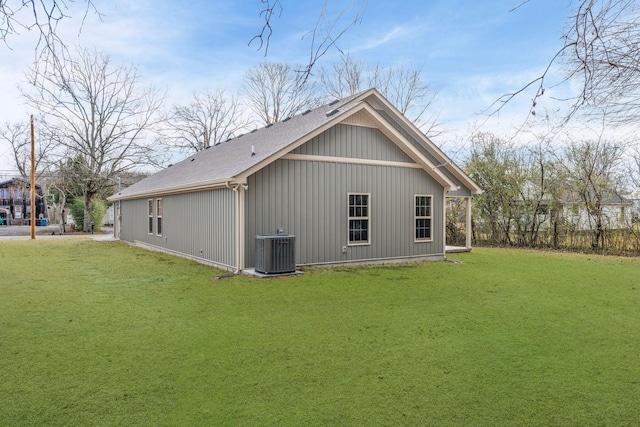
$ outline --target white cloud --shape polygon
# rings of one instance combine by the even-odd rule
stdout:
[[[396,26],[389,31],[385,34],[378,38],[373,38],[363,45],[358,47],[355,51],[371,50],[377,48],[390,42],[400,38],[411,37],[416,32],[417,28],[411,28]]]
[[[556,0],[535,0],[511,15],[501,2],[488,4],[467,0],[407,0],[399,7],[383,2],[368,4],[361,24],[350,28],[338,44],[343,49],[370,63],[423,65],[425,77],[439,93],[437,102],[446,127],[465,133],[469,123],[483,119],[479,114],[499,97],[524,85],[541,72],[557,41],[557,23],[565,17]],[[110,55],[115,64],[138,65],[142,84],[152,84],[169,91],[167,106],[185,99],[195,90],[223,87],[231,94],[241,86],[243,73],[257,62],[264,60],[264,51],[256,51],[258,45],[246,46],[251,37],[259,31],[263,23],[259,15],[262,6],[258,0],[231,2],[224,0],[199,0],[179,4],[168,0],[97,0],[97,6],[104,15],[102,19],[90,12],[81,28],[85,2],[69,2],[71,19],[61,21],[58,30],[71,47],[79,45],[100,50]],[[308,59],[309,39],[300,40],[317,21],[322,1],[289,2],[282,17],[274,21],[274,32],[267,60],[300,63]],[[0,46],[0,121],[28,118],[29,112],[15,86],[34,59],[34,34],[23,34],[9,40],[13,51]],[[523,121],[529,110],[533,94],[525,93],[515,98],[502,112],[491,119],[490,128],[507,130]],[[0,170],[7,156],[0,142]],[[334,49],[324,57],[324,62],[338,56]]]

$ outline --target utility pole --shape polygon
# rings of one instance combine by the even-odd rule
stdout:
[[[30,118],[31,136],[31,162],[30,185],[30,233],[31,239],[35,239],[35,222],[36,218],[35,187],[35,148],[34,125],[34,119],[32,114]]]

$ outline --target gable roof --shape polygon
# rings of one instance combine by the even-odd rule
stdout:
[[[30,188],[30,181],[24,179],[19,177],[17,177],[1,182],[0,183],[0,188],[6,188],[10,186],[20,186],[28,188]],[[35,189],[37,190],[41,188],[41,186],[37,184],[35,184]]]
[[[331,127],[358,112],[362,112],[373,122],[395,143],[417,163],[446,188],[453,191],[458,186],[440,168],[445,168],[474,193],[481,192],[480,188],[412,124],[373,88],[363,92],[325,105],[210,147],[148,177],[110,197],[110,201],[139,198],[162,194],[169,194],[243,184],[249,175],[273,162]],[[380,112],[381,108],[397,121],[405,132],[411,135],[418,142],[422,149],[409,140],[404,133],[394,127]],[[426,157],[425,150],[430,154]]]

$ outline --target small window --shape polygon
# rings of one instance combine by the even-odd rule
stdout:
[[[358,245],[369,244],[370,240],[370,225],[369,220],[370,198],[370,194],[348,194],[348,222],[349,226],[348,235],[348,241],[349,245]]]
[[[22,199],[23,197],[23,191],[20,189],[13,189],[13,198],[16,199]]]
[[[159,236],[163,235],[162,234],[162,199],[156,199],[156,217],[157,223],[156,234]]]
[[[432,196],[416,195],[415,198],[415,241],[428,241],[432,240],[432,219],[431,214]]]
[[[548,215],[549,211],[549,209],[547,205],[538,205],[536,208],[536,214],[541,215]]]
[[[153,200],[149,198],[148,203],[148,234],[153,234]]]

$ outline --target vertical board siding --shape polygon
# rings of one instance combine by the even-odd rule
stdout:
[[[416,141],[413,137],[384,110],[377,110],[385,119],[413,145],[418,148],[421,153],[435,165],[439,165],[440,162],[436,159],[434,155],[421,144]],[[449,193],[449,196],[456,197],[463,197],[471,195],[471,190],[464,185],[457,177],[445,167],[439,169],[439,170],[460,188],[455,191]]]
[[[402,150],[390,141],[379,129],[352,125],[339,124],[331,128],[294,150],[293,154],[299,154],[329,156],[377,160],[382,160],[404,162],[414,162]]]
[[[443,187],[421,169],[401,168],[385,166],[356,165],[294,160],[278,160],[250,177],[248,181],[246,222],[247,226],[245,259],[247,266],[255,266],[255,235],[273,233],[280,228],[286,233],[296,235],[296,264],[343,262],[371,259],[441,254],[443,246]],[[352,192],[371,193],[370,212],[371,244],[364,246],[348,246],[347,204],[347,194]],[[414,194],[433,195],[432,230],[433,242],[414,242]],[[347,246],[347,253],[342,253],[342,246]]]
[[[163,236],[149,235],[147,231],[147,199],[121,201],[122,226],[120,236],[122,240],[132,243],[137,241],[227,266],[235,266],[235,222],[236,208],[234,191],[229,189],[220,189],[174,195],[163,196]]]

